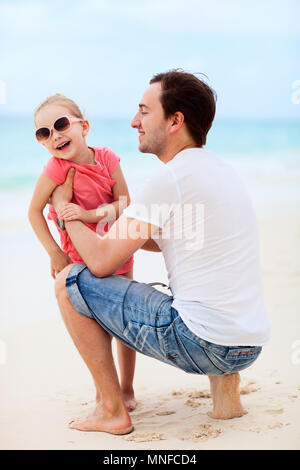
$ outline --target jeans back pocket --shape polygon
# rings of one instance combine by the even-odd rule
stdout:
[[[261,351],[262,347],[238,347],[236,348],[230,348],[226,356],[226,360],[238,360],[236,361],[248,359],[252,360],[258,356]]]
[[[237,348],[230,348],[228,352],[226,357],[226,361],[232,368],[232,373],[241,371],[241,370],[245,369],[251,365],[255,361],[259,355],[263,347],[239,347]]]

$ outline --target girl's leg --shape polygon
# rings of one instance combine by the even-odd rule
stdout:
[[[67,266],[64,270],[59,273],[55,282],[57,300],[66,326],[73,341],[78,350],[90,371],[94,379],[97,390],[101,390],[101,405],[98,404],[93,414],[82,420],[75,421],[70,427],[80,430],[87,431],[103,431],[114,434],[125,434],[132,431],[132,424],[125,405],[120,387],[116,370],[114,364],[111,348],[111,336],[94,320],[86,317],[77,313],[69,300],[65,286],[66,278],[72,266]]]
[[[123,399],[128,411],[133,411],[136,407],[136,402],[134,394],[133,386],[134,372],[135,370],[136,352],[125,345],[121,342],[117,340],[117,350],[118,360],[120,372],[120,384],[123,395]],[[128,272],[121,275],[133,280],[133,271],[132,269]]]

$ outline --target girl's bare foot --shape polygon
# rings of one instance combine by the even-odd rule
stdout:
[[[229,375],[209,376],[211,387],[211,391],[213,402],[213,410],[210,417],[217,419],[229,419],[243,416],[248,413],[242,406],[240,399],[239,385],[240,381],[240,377],[238,373]]]
[[[123,397],[124,402],[128,412],[135,410],[137,403],[134,395],[134,391],[133,390],[131,391],[122,391]]]
[[[137,405],[136,399],[135,398],[133,389],[130,391],[122,391],[123,396],[123,400],[128,412],[134,411]],[[97,390],[95,402],[96,400],[96,405],[99,404],[101,404],[101,395]]]
[[[133,428],[131,421],[126,409],[120,410],[116,413],[112,413],[104,409],[101,403],[99,403],[92,414],[84,418],[75,420],[70,423],[69,428],[84,431],[92,431],[105,432],[118,435],[128,434],[128,433],[132,432]]]

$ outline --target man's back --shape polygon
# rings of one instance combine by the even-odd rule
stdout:
[[[261,346],[269,340],[269,326],[264,307],[256,219],[249,196],[240,178],[230,166],[206,150],[198,148],[181,151],[150,178],[133,203],[162,205],[159,217],[151,212],[150,221],[162,227],[156,241],[162,250],[174,299],[173,306],[178,312],[190,330],[203,339],[221,345],[246,345]],[[130,208],[126,215],[130,216]]]

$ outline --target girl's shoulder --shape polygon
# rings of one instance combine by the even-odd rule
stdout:
[[[48,161],[45,166],[48,166],[52,168],[62,169],[67,168],[71,165],[72,162],[70,162],[67,160],[62,159],[54,156],[52,156]]]
[[[62,184],[65,180],[66,174],[70,166],[70,165],[67,164],[70,163],[65,160],[60,159],[54,156],[52,156],[48,161],[44,167],[43,169],[43,173],[45,174],[56,183],[58,184]]]
[[[110,148],[106,147],[92,147],[95,153],[95,160],[97,161],[107,169],[109,174],[112,175],[117,165],[120,161],[120,157],[113,152]]]

